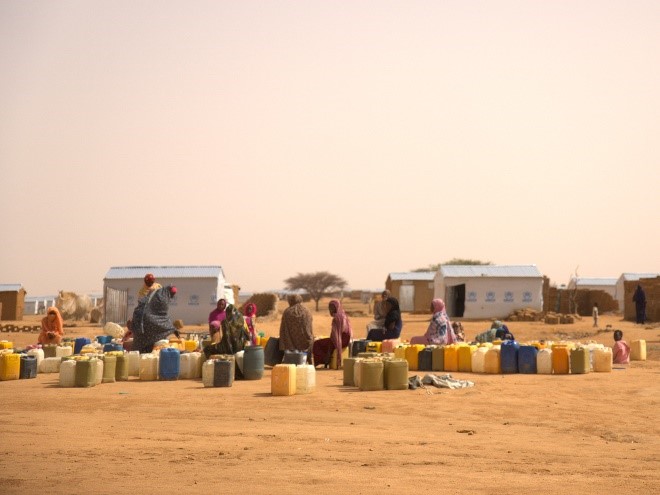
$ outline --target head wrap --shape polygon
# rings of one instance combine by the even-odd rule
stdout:
[[[432,300],[432,304],[433,312],[434,314],[445,310],[445,304],[443,300],[441,299],[434,299]]]

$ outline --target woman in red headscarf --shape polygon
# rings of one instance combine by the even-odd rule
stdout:
[[[314,361],[315,365],[323,364],[326,368],[330,365],[330,361],[333,351],[337,348],[336,359],[337,369],[340,369],[342,363],[341,350],[349,345],[352,338],[352,328],[349,319],[338,300],[331,300],[329,304],[329,314],[333,317],[330,338],[319,339],[314,342],[313,347]]]
[[[256,321],[257,313],[257,308],[255,304],[250,302],[245,305],[244,310],[244,318],[250,334],[250,339],[251,345],[256,345],[257,343]]]
[[[152,273],[147,273],[144,278],[144,285],[138,293],[138,300],[154,291],[155,291],[163,287],[159,283],[155,282],[155,277]]]
[[[63,324],[63,320],[59,311],[56,307],[48,307],[47,314],[41,321],[41,332],[38,338],[38,343],[43,345],[48,344],[59,344],[64,336]]]

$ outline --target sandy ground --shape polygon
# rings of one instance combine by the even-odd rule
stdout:
[[[454,373],[454,377],[472,380],[476,385],[470,389],[364,392],[342,386],[342,371],[317,370],[317,392],[305,396],[271,397],[269,369],[261,381],[238,381],[230,388],[203,388],[201,381],[141,382],[137,379],[89,388],[58,388],[58,374],[43,374],[32,380],[0,382],[0,494],[138,493],[242,493],[251,494],[328,493],[575,494],[648,494],[660,492],[660,446],[659,421],[660,327],[644,327],[621,321],[618,316],[603,316],[601,324],[623,329],[625,340],[647,339],[649,360],[616,367],[613,373],[557,376],[535,375],[485,375]],[[551,326],[540,323],[513,323],[509,325],[518,340],[557,338],[560,333],[573,340],[612,343],[612,332],[595,333],[590,318],[572,325]],[[404,339],[424,332],[429,316],[404,314]],[[326,313],[315,313],[315,334],[328,334],[331,320]],[[67,327],[67,336],[93,336],[100,333],[98,326]],[[36,334],[2,334],[20,346],[36,341]],[[468,339],[488,327],[490,322],[464,322]],[[357,337],[362,337],[369,317],[352,317]],[[259,324],[268,335],[278,335],[279,320]],[[24,323],[38,322],[37,317],[28,317]]]

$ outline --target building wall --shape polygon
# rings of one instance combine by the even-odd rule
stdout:
[[[0,292],[0,300],[1,306],[0,320],[22,320],[24,313],[24,299],[26,293],[24,289],[17,291],[12,291]]]
[[[391,294],[400,301],[400,290],[403,285],[410,286],[411,284],[414,288],[413,305],[412,311],[418,313],[429,313],[431,302],[434,296],[434,285],[433,281],[405,281],[397,280],[393,281],[388,278],[385,285],[386,289],[390,290]]]
[[[660,277],[654,278],[642,278],[637,281],[626,281],[624,284],[625,291],[624,306],[624,320],[636,321],[636,306],[632,299],[638,284],[641,285],[646,295],[646,316],[648,321],[656,322],[660,321]]]
[[[169,314],[172,320],[181,319],[187,325],[207,324],[208,320],[208,315],[216,306],[218,295],[222,296],[224,288],[224,280],[215,278],[179,278],[175,279],[157,279],[162,286],[173,285],[177,287],[177,293],[169,308]],[[128,314],[130,319],[137,304],[137,293],[143,286],[143,279],[113,279],[104,281],[104,286],[120,290],[128,290]]]
[[[464,318],[470,319],[493,318],[500,318],[508,316],[513,310],[528,308],[539,311],[543,310],[543,281],[542,277],[536,278],[475,277],[465,278],[450,278],[444,279],[439,271],[434,280],[435,298],[444,299],[451,316],[453,312],[453,303],[448,296],[447,287],[465,284],[466,289]]]

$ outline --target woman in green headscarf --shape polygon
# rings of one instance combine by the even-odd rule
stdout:
[[[226,318],[221,322],[222,332],[222,337],[219,344],[219,350],[221,354],[234,354],[244,349],[246,343],[250,341],[250,336],[248,328],[243,315],[238,311],[234,305],[230,304],[226,308]]]

